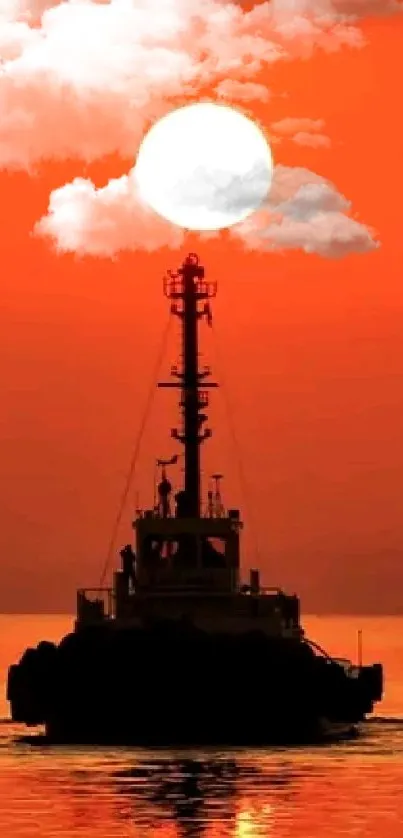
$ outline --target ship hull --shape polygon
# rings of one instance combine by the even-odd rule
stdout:
[[[86,629],[66,636],[58,647],[45,643],[26,651],[20,662],[9,670],[8,693],[13,720],[32,726],[45,725],[47,740],[55,742],[96,744],[181,745],[246,745],[307,743],[350,733],[372,708],[382,693],[382,672],[375,667],[363,667],[355,678],[349,678],[338,664],[317,656],[304,641],[269,637],[256,631],[239,635],[211,634],[177,624],[160,624],[153,627],[121,630],[109,627]]]
[[[89,725],[87,720],[76,719],[73,725],[66,723],[66,718],[59,718],[56,723],[45,724],[45,733],[38,736],[40,744],[59,745],[74,745],[155,748],[183,748],[216,747],[225,748],[277,746],[288,747],[330,743],[347,740],[359,735],[359,724],[336,722],[323,718],[312,720],[299,720],[297,724],[293,718],[278,717],[270,721],[265,718],[257,719],[258,731],[241,722],[224,730],[213,723],[210,726],[208,716],[204,720],[204,727],[193,724],[185,730],[173,729],[171,725],[156,728],[152,719],[145,719],[143,729],[133,725],[129,718],[123,718],[119,725],[102,722],[100,725]],[[31,734],[29,741],[33,739]]]

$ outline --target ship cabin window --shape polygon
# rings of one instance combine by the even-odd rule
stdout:
[[[175,539],[157,538],[154,534],[144,538],[142,554],[142,564],[152,570],[164,572],[169,569],[194,569],[201,568],[212,569],[225,568],[227,564],[225,539],[202,537],[192,534],[183,534]]]
[[[172,563],[175,556],[178,552],[179,545],[177,540],[158,539],[154,535],[148,537],[144,540],[143,553],[143,561],[150,567],[166,566]]]
[[[201,561],[202,567],[209,568],[226,568],[225,544],[225,540],[217,538],[206,538],[202,540],[201,549]]]

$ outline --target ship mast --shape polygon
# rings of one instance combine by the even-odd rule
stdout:
[[[185,464],[184,491],[178,513],[180,517],[200,518],[201,507],[200,445],[211,436],[210,428],[201,429],[208,417],[204,411],[208,406],[208,388],[217,387],[216,383],[208,380],[211,374],[210,367],[199,368],[199,322],[204,318],[211,326],[211,312],[209,300],[216,295],[217,283],[204,280],[204,268],[200,265],[198,256],[191,252],[177,271],[169,271],[164,279],[164,293],[171,301],[171,312],[180,319],[182,335],[182,348],[181,367],[173,366],[170,374],[177,380],[158,384],[162,387],[176,387],[181,389],[180,405],[182,420],[182,429],[173,428],[171,432],[172,437],[183,444]]]

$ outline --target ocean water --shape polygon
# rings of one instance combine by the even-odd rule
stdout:
[[[386,669],[385,697],[359,738],[343,744],[312,748],[294,748],[173,750],[163,749],[48,747],[23,744],[17,739],[25,730],[7,721],[8,710],[4,692],[7,665],[16,661],[25,647],[46,638],[57,640],[73,625],[70,616],[0,616],[0,838],[118,838],[230,838],[317,838],[403,838],[403,618],[306,617],[304,624],[310,637],[337,655],[357,659],[357,630],[362,629],[364,662],[382,661]],[[165,701],[161,694],[161,713]]]

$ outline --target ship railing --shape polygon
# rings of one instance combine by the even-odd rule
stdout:
[[[226,519],[232,521],[233,527],[241,529],[243,528],[243,523],[239,519],[237,510],[227,509],[223,508],[221,511],[214,510],[212,513],[209,509],[204,510],[201,515],[201,519]],[[158,507],[150,509],[135,508],[135,520],[150,519],[161,519],[166,517],[161,513]],[[175,517],[174,515],[168,515],[169,519]]]
[[[93,588],[82,588],[77,591],[77,617],[79,622],[98,622],[114,618],[114,596],[113,589],[109,587],[95,587]]]
[[[329,663],[336,664],[342,668],[347,676],[351,678],[358,678],[360,671],[360,667],[353,664],[350,659],[340,658],[336,658],[331,655],[317,643],[307,638],[306,637],[306,642],[314,649],[320,653]]]

